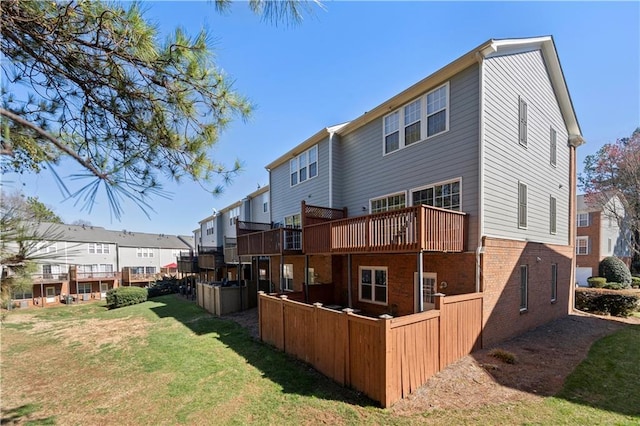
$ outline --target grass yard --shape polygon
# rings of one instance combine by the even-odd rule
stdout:
[[[486,424],[640,424],[640,326],[630,326],[594,344],[588,357],[568,379],[562,392],[555,397],[489,405],[477,410],[435,410],[425,407],[423,411],[409,413],[377,408],[370,400],[351,390],[340,387],[305,365],[294,361],[270,347],[251,339],[245,330],[233,322],[212,317],[191,302],[169,295],[138,305],[109,311],[103,305],[95,304],[12,312],[2,325],[1,360],[2,424],[133,424],[209,424],[222,425],[245,424]]]

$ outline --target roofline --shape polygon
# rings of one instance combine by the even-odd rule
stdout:
[[[268,184],[261,187],[244,197],[246,199],[252,199],[268,191],[269,190],[269,186]]]
[[[314,145],[320,142],[331,134],[336,133],[345,126],[349,124],[348,122],[324,128],[303,142],[299,144],[264,167],[268,171],[269,171],[278,166],[295,157]]]

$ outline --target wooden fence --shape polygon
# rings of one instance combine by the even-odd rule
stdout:
[[[196,296],[197,304],[204,309],[214,315],[219,316],[255,307],[255,300],[256,286],[255,282],[249,282],[247,286],[238,287],[240,286],[225,287],[217,286],[201,283],[196,283]],[[253,292],[253,297],[250,296]]]
[[[314,366],[317,370],[341,384],[355,388],[386,407],[406,396],[425,383],[427,379],[455,360],[480,348],[482,323],[482,292],[456,296],[435,295],[436,309],[421,313],[395,318],[384,316],[373,318],[358,315],[349,309],[338,311],[328,309],[317,303],[312,306],[289,300],[285,296],[275,297],[260,293],[258,298],[259,312],[259,332],[262,340]]]

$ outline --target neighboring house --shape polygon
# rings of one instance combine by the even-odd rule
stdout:
[[[551,36],[525,39],[490,40],[349,123],[323,129],[266,166],[269,174],[271,220],[260,224],[238,221],[238,255],[270,257],[269,279],[280,292],[305,292],[308,301],[313,285],[331,285],[330,303],[353,308],[368,315],[404,316],[433,308],[435,293],[454,295],[478,292],[483,294],[482,343],[485,347],[567,314],[572,304],[576,169],[576,148],[584,143]]]
[[[262,259],[258,257],[239,257],[236,245],[236,225],[239,221],[243,223],[264,222],[270,223],[269,194],[269,185],[259,188],[242,199],[218,210],[214,209],[213,214],[200,221],[199,226],[194,232],[197,249],[196,253],[183,254],[179,263],[179,270],[185,272],[198,272],[200,280],[206,282],[219,282],[225,279],[229,281],[266,279],[268,264],[268,259]]]
[[[38,266],[38,272],[33,275],[33,290],[13,294],[13,299],[22,307],[37,305],[41,306],[61,303],[70,294],[75,300],[84,301],[95,299],[105,299],[107,290],[123,285],[132,285],[143,286],[176,269],[176,260],[182,251],[188,251],[193,249],[192,237],[108,230],[98,226],[54,224],[39,224],[37,233],[48,240],[39,242],[35,260]]]
[[[588,286],[587,279],[592,276],[598,276],[599,264],[602,259],[609,256],[614,256],[619,258],[629,265],[631,260],[631,250],[618,224],[616,217],[608,212],[623,209],[622,204],[616,196],[612,197],[604,209],[596,203],[587,202],[585,195],[577,195],[577,216],[576,220],[577,232],[575,247],[576,252],[576,283],[580,286]]]

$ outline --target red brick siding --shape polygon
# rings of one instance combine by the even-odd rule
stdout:
[[[483,347],[487,347],[568,314],[573,250],[572,246],[561,246],[486,238],[485,243],[485,252],[482,257],[482,285],[484,294],[483,311]],[[528,265],[528,311],[520,313],[520,265]],[[557,301],[551,302],[551,263],[558,263],[557,290]]]
[[[594,275],[598,275],[598,268],[600,260],[604,257],[600,253],[600,246],[601,242],[600,239],[601,217],[600,212],[589,212],[589,226],[585,227],[577,227],[577,236],[588,236],[590,245],[589,250],[589,254],[585,255],[576,255],[576,267],[591,267]]]

